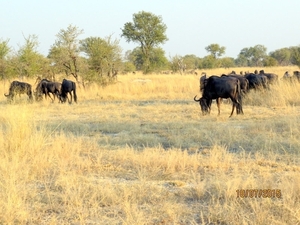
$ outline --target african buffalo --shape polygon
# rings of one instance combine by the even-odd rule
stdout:
[[[300,81],[300,72],[298,71],[293,71],[293,77],[296,79],[294,80]]]
[[[66,99],[68,99],[68,102],[71,103],[72,103],[72,91],[74,96],[74,100],[77,104],[76,86],[76,83],[72,81],[64,79],[63,78],[61,89],[60,100],[62,103],[66,102]],[[71,100],[69,100],[68,96],[68,92],[70,94]]]
[[[22,94],[27,94],[29,98],[30,102],[33,99],[32,94],[32,86],[28,83],[16,81],[14,81],[10,84],[9,93],[10,94],[4,94],[8,99],[8,101],[12,101],[13,100],[15,95],[19,94],[19,97]]]
[[[249,89],[256,89],[254,90],[265,88],[263,89],[268,89],[269,87],[269,82],[268,78],[264,75],[259,74],[249,73],[244,76],[249,82]]]
[[[203,81],[204,84],[203,89],[202,96],[201,98],[197,100],[195,95],[194,100],[195,101],[199,102],[201,109],[203,115],[210,113],[211,105],[213,99],[216,99],[217,104],[218,108],[218,115],[220,115],[220,106],[221,98],[230,98],[232,101],[232,110],[230,116],[231,117],[233,113],[235,108],[236,108],[237,115],[238,114],[243,113],[241,99],[241,92],[240,83],[239,79],[238,79],[234,77],[225,77],[211,76]]]
[[[249,88],[249,82],[245,77],[240,75],[236,75],[235,73],[233,73],[226,75],[224,74],[220,77],[234,77],[238,79],[239,79],[240,83],[240,86],[242,94],[246,94],[248,92]]]
[[[61,89],[61,83],[57,82],[53,82],[46,79],[41,79],[36,88],[35,96],[36,100],[37,101],[42,100],[42,96],[44,93],[45,97],[46,99],[47,97],[47,96],[54,102],[56,96],[59,98],[60,93]],[[53,96],[53,99],[50,94],[51,92]]]
[[[277,82],[278,80],[278,75],[273,73],[265,73],[264,70],[260,70],[259,73],[261,75],[265,75],[267,78],[270,84],[273,84]]]

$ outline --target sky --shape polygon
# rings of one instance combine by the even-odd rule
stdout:
[[[112,0],[102,1],[95,0],[0,0],[1,11],[0,16],[1,25],[0,32],[0,41],[9,40],[8,44],[15,52],[25,43],[25,39],[32,35],[36,35],[39,41],[38,52],[46,56],[57,39],[56,35],[63,29],[66,30],[69,25],[75,26],[84,31],[78,38],[83,39],[90,37],[97,37],[104,38],[111,35],[113,39],[119,39],[123,53],[138,47],[138,43],[128,43],[121,35],[125,22],[133,22],[133,14],[145,11],[161,17],[163,22],[167,27],[166,34],[169,40],[160,46],[166,53],[167,59],[176,55],[181,56],[193,54],[201,58],[209,54],[204,48],[211,44],[218,44],[226,48],[224,56],[236,58],[242,49],[252,47],[256,45],[264,45],[267,49],[267,53],[283,48],[300,45],[300,21],[299,17],[300,1],[296,0],[186,0]]]

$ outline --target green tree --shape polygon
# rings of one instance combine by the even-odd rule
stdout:
[[[137,47],[132,50],[127,51],[126,53],[126,57],[129,62],[133,63],[137,71],[138,70],[142,70],[144,62],[144,59],[143,54],[141,48]]]
[[[180,62],[182,59],[182,57],[178,55],[174,55],[176,56],[170,57],[170,61],[169,59],[171,69],[173,72],[177,72],[180,71],[179,64],[180,66]]]
[[[142,11],[133,15],[133,22],[126,22],[122,30],[122,34],[121,36],[125,38],[127,42],[134,42],[139,44],[143,55],[143,67],[144,73],[150,72],[151,65],[150,64],[150,58],[154,48],[168,40],[167,36],[165,34],[167,27],[163,22],[161,16],[157,16],[149,12]]]
[[[263,61],[263,66],[267,67],[278,66],[278,61],[274,58],[270,56],[266,56]]]
[[[239,54],[239,57],[244,58],[246,58],[248,63],[248,66],[263,66],[263,61],[267,56],[267,52],[266,54],[267,49],[265,46],[261,45],[256,45],[256,46],[248,48],[243,48]]]
[[[212,55],[207,55],[209,56],[205,56],[202,60],[202,63],[201,68],[206,69],[210,69],[218,67],[218,62],[216,58]]]
[[[112,79],[122,65],[121,54],[122,50],[117,39],[113,40],[111,36],[104,39],[97,37],[90,37],[80,41],[80,50],[86,54],[90,72],[97,74],[98,78],[103,78],[103,75],[107,75],[108,79]],[[103,79],[98,79],[101,80]]]
[[[21,46],[16,55],[11,61],[12,64],[14,68],[15,75],[28,77],[32,77],[40,74],[45,72],[45,71],[48,66],[48,62],[46,58],[37,51],[37,47],[39,46],[38,37],[35,35],[29,35],[25,40],[25,45]]]
[[[150,59],[150,70],[148,71],[159,71],[164,70],[169,68],[169,62],[167,58],[165,56],[165,52],[162,48],[158,47],[157,48],[153,48],[151,52]]]
[[[276,50],[272,52],[269,54],[272,58],[276,59],[279,65],[282,66],[287,66],[291,64],[291,53],[292,53],[291,49],[287,48],[283,48]]]
[[[124,73],[128,73],[133,72],[136,70],[135,65],[131,62],[127,61],[123,63],[123,69]]]
[[[237,58],[235,60],[235,65],[241,67],[245,67],[249,66],[248,58],[243,54],[239,54]]]
[[[165,57],[165,53],[163,49],[158,47],[159,48],[153,48],[150,53],[148,73],[150,72],[157,71],[161,70],[166,69],[169,67],[169,62],[167,58]],[[126,53],[127,55],[127,59],[134,64],[137,70],[142,70],[145,62],[144,61],[145,59],[142,51],[141,48],[137,47],[131,51]]]
[[[84,32],[75,26],[70,25],[64,30],[62,28],[56,36],[57,38],[54,45],[51,48],[48,56],[51,60],[54,66],[57,73],[61,72],[65,72],[67,75],[71,74],[76,80],[78,83],[78,74],[80,70],[81,65],[85,62],[79,55],[80,52],[79,47],[79,41],[78,37]]]
[[[219,60],[220,64],[219,66],[224,68],[228,68],[235,67],[235,63],[234,58],[228,57],[223,57],[225,58],[220,58]]]
[[[200,63],[200,59],[197,56],[193,55],[185,55],[183,58],[184,61],[186,65],[186,69],[191,70],[193,70],[198,68]]]
[[[205,50],[208,52],[216,59],[219,57],[221,57],[225,52],[226,48],[222,46],[219,46],[219,44],[210,44],[209,46],[205,47]]]
[[[6,75],[8,68],[8,56],[11,50],[11,49],[8,45],[9,40],[3,41],[4,40],[0,40],[0,75],[1,79],[3,79],[7,76]]]
[[[291,49],[291,62],[293,65],[297,65],[300,69],[300,47],[298,46],[293,47],[289,48]]]

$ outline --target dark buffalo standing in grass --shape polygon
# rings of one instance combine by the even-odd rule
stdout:
[[[232,117],[235,107],[237,114],[243,113],[241,100],[242,96],[239,79],[233,77],[229,77],[225,76],[225,77],[212,76],[206,79],[202,79],[202,97],[198,100],[194,96],[194,101],[199,102],[201,109],[203,115],[210,113],[212,100],[216,98],[218,109],[218,115],[220,115],[220,106],[221,98],[230,98],[232,101],[232,110],[230,116]]]
[[[298,71],[293,71],[293,75],[289,74],[287,70],[284,74],[284,77],[283,75],[282,80],[286,81],[293,82],[297,81],[300,82],[300,72]]]
[[[240,86],[242,94],[246,94],[249,90],[249,83],[248,79],[243,76],[239,75],[234,74],[236,73],[232,73],[227,75],[224,74],[220,77],[233,77],[239,79],[240,83]]]
[[[29,83],[17,81],[13,81],[10,85],[9,92],[9,94],[4,94],[8,99],[8,101],[13,101],[14,98],[18,93],[20,97],[21,94],[27,94],[29,98],[29,99],[31,102],[33,98],[32,95],[32,87]]]
[[[249,73],[250,74],[246,74],[245,77],[249,82],[249,89],[259,90],[264,89],[269,89],[269,78],[268,80],[267,76],[259,74]]]
[[[277,82],[278,80],[278,75],[273,73],[265,73],[264,70],[261,70],[260,69],[259,74],[262,75],[266,76],[269,82],[269,84],[273,84]]]
[[[73,94],[74,100],[77,104],[76,86],[76,83],[70,80],[64,79],[63,79],[61,87],[60,101],[63,103],[66,102],[67,98],[69,103],[72,103],[72,92]],[[70,99],[69,100],[68,94],[70,95]]]
[[[42,100],[43,93],[45,96],[46,99],[47,97],[48,96],[54,103],[55,97],[59,97],[61,90],[61,83],[57,82],[53,82],[46,79],[42,79],[37,85],[35,95],[36,101],[38,101]],[[50,93],[52,94],[53,98],[51,97]]]

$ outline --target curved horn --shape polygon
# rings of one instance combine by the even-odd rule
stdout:
[[[4,94],[5,97],[9,97],[9,93],[8,95],[6,94]]]
[[[194,101],[199,102],[200,102],[200,98],[201,99],[200,97],[198,101],[196,98],[197,94],[194,98]]]

